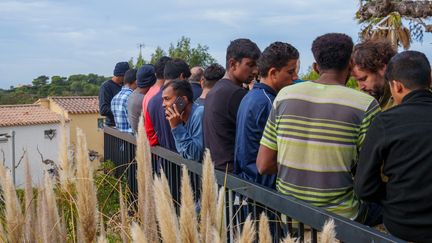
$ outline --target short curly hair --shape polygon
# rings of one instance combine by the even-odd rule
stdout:
[[[388,41],[382,40],[368,40],[364,42],[355,45],[354,50],[352,57],[354,64],[358,66],[361,69],[368,72],[375,73],[386,65],[387,65],[390,60],[396,53],[392,46]]]
[[[335,69],[336,70],[343,70],[348,67],[354,45],[351,37],[345,34],[339,33],[329,33],[318,37],[313,41],[311,49],[316,62],[320,68],[320,69],[325,70]]]
[[[299,57],[299,53],[297,49],[291,45],[287,43],[279,42],[274,42],[263,51],[258,61],[258,69],[261,77],[267,77],[269,70],[273,67],[279,70],[287,65],[288,61],[293,60],[297,60]]]

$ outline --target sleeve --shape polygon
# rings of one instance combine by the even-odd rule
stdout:
[[[383,197],[385,197],[385,185],[381,178],[381,169],[383,162],[385,159],[385,130],[383,126],[383,123],[378,116],[372,124],[365,138],[363,147],[360,153],[356,174],[354,178],[354,189],[359,198],[366,201],[378,201]]]
[[[150,115],[148,111],[148,109],[145,115],[145,120],[144,125],[149,142],[150,146],[156,146],[159,144],[157,138],[156,133],[154,129],[153,123],[152,123]]]
[[[381,111],[380,107],[377,101],[374,99],[369,106],[365,113],[365,115],[361,122],[359,131],[357,139],[357,147],[360,152],[362,146],[363,145],[366,134],[371,124],[374,119]]]
[[[263,136],[262,136],[260,144],[272,150],[277,151],[277,134],[276,109],[276,100],[271,110],[271,111],[264,129]]]
[[[102,86],[99,93],[99,103],[100,115],[105,116],[113,116],[113,114],[111,110],[111,101],[109,95],[105,86]]]
[[[202,157],[204,149],[203,140],[203,120],[202,122],[203,114],[203,109],[197,108],[196,112],[199,114],[194,114],[191,118],[191,127],[189,132],[184,125],[179,125],[171,130],[176,144],[176,146],[178,151],[184,158],[197,161],[200,161]]]

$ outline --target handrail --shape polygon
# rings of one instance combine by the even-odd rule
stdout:
[[[326,220],[333,218],[336,226],[335,230],[337,234],[337,238],[345,242],[406,242],[402,240],[369,227],[314,206],[290,196],[280,194],[276,191],[246,180],[232,174],[226,174],[221,171],[215,170],[215,174],[218,185],[225,185],[229,189],[278,212],[297,220],[316,229],[321,229]],[[198,162],[185,159],[178,154],[161,147],[151,147],[151,153],[170,162],[180,166],[185,164],[190,172],[202,176],[202,164]],[[133,135],[120,132],[112,128],[106,127],[103,132],[128,142],[132,144],[136,144],[136,139]]]

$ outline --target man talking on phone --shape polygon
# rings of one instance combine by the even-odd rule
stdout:
[[[202,126],[203,122],[204,107],[198,105],[193,102],[193,93],[192,88],[189,82],[185,80],[174,80],[164,85],[162,89],[163,108],[165,109],[166,119],[168,120],[175,143],[176,148],[183,158],[197,161],[201,161],[204,149],[203,132]]]

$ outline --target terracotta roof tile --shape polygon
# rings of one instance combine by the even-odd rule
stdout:
[[[63,97],[50,97],[48,98],[56,103],[66,111],[69,113],[74,114],[81,114],[98,113],[99,111],[99,104],[98,97],[96,96],[67,96]]]
[[[19,126],[33,125],[54,123],[58,123],[61,121],[61,117],[57,113],[53,112],[46,108],[35,104],[29,105],[4,105],[0,106],[0,127]]]

